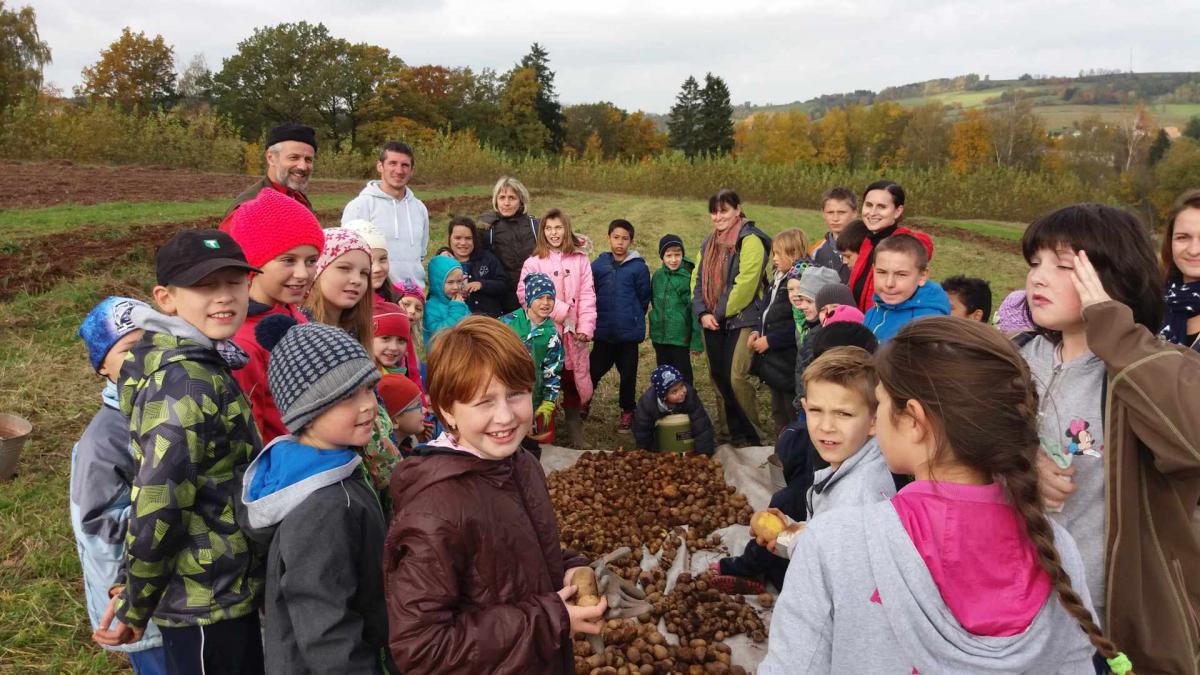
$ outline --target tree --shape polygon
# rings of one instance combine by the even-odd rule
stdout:
[[[222,70],[214,77],[214,87],[219,109],[229,115],[247,138],[259,138],[268,127],[283,121],[295,121],[321,125],[317,102],[330,95],[324,59],[328,58],[334,39],[323,24],[315,25],[302,21],[294,24],[287,23],[255,29],[253,35],[239,43],[237,52],[224,60]]]
[[[664,133],[660,132],[656,123],[642,111],[637,111],[624,118],[620,131],[618,156],[626,158],[638,159],[659,154],[664,151],[667,146],[667,137]]]
[[[535,78],[539,86],[536,105],[538,116],[543,126],[548,130],[550,137],[545,149],[553,154],[561,151],[565,137],[565,118],[554,87],[555,73],[549,69],[549,55],[545,49],[535,42],[531,47],[529,54],[524,55],[517,68],[529,68],[535,72]]]
[[[4,0],[0,0],[0,113],[28,97],[35,96],[42,83],[43,67],[51,62],[51,51],[47,43],[40,39],[36,23],[36,14],[33,8],[27,6],[15,11],[4,9]]]
[[[341,39],[335,39],[324,45],[325,57],[320,80],[326,85],[314,93],[315,106],[335,144],[340,143],[344,131],[353,147],[357,143],[359,126],[371,118],[374,111],[371,105],[375,98],[376,88],[386,72],[402,68],[403,64],[399,58],[391,56],[387,49],[364,43],[353,44]]]
[[[202,53],[198,53],[190,60],[188,65],[179,76],[176,85],[179,106],[186,110],[193,111],[209,108],[213,101],[213,76]]]
[[[949,149],[952,168],[961,174],[991,163],[993,150],[988,120],[979,110],[968,110],[952,128]]]
[[[807,115],[799,110],[789,110],[781,113],[760,113],[740,121],[735,126],[735,155],[774,164],[789,164],[799,161],[813,161],[817,155],[817,150],[811,139],[812,127]]]
[[[139,110],[143,112],[171,103],[175,96],[174,51],[159,34],[150,40],[143,32],[134,33],[126,26],[118,39],[100,53],[100,58],[94,65],[82,69],[83,84],[75,89],[76,95],[106,100],[126,111]]]
[[[877,167],[887,167],[894,162],[899,151],[904,131],[908,123],[909,114],[904,107],[893,101],[880,101],[864,110],[862,129],[864,158],[863,162],[866,166]]]
[[[1190,118],[1181,135],[1197,140],[1200,140],[1200,115],[1198,115]]]
[[[1171,140],[1165,129],[1160,128],[1153,142],[1150,146],[1147,153],[1147,157],[1149,164],[1153,166],[1159,162],[1170,148]]]
[[[607,158],[611,158],[617,154],[620,149],[620,136],[623,122],[628,113],[609,102],[594,103],[569,106],[564,109],[565,121],[565,147],[569,147],[577,153],[582,153],[588,144],[590,136],[595,134],[604,150]]]
[[[668,126],[670,147],[683,151],[686,157],[693,157],[700,152],[699,126],[700,122],[701,92],[698,81],[690,75],[685,81],[669,114]]]
[[[708,72],[705,78],[705,84],[700,93],[700,105],[698,115],[698,142],[700,151],[720,155],[730,154],[734,146],[734,132],[732,119],[733,109],[730,98],[730,92],[724,81]]]
[[[900,139],[900,144],[897,154],[897,159],[904,164],[918,168],[931,168],[943,165],[949,154],[951,131],[951,125],[946,118],[944,106],[938,102],[932,102],[912,110]]]
[[[1033,111],[1033,100],[1029,97],[1019,93],[1006,100],[1004,105],[989,110],[987,114],[988,129],[996,163],[1001,165],[1032,169],[1039,167],[1042,154],[1045,148],[1046,132],[1041,120]]]
[[[534,68],[518,68],[510,73],[508,80],[500,101],[500,121],[507,134],[500,140],[503,148],[511,152],[541,154],[551,141],[550,132],[542,122],[537,109],[539,86]]]
[[[1184,137],[1175,141],[1159,163],[1154,168],[1156,187],[1154,200],[1163,216],[1173,203],[1183,193],[1200,185],[1200,142],[1190,137]]]

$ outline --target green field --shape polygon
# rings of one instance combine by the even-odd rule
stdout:
[[[0,486],[0,672],[116,672],[123,668],[123,659],[103,653],[91,643],[78,562],[67,514],[69,459],[72,445],[98,406],[101,383],[88,367],[85,352],[74,335],[80,319],[101,297],[116,293],[147,297],[153,279],[150,252],[144,248],[108,251],[102,258],[75,261],[74,272],[38,294],[20,293],[0,306],[0,410],[29,418],[36,431],[22,458],[16,480]],[[569,212],[578,230],[594,239],[596,254],[605,249],[605,227],[612,218],[623,217],[637,225],[635,247],[643,251],[653,269],[658,267],[657,240],[666,231],[682,235],[692,256],[711,225],[703,202],[578,192],[534,193],[531,211],[539,213],[555,205]],[[227,202],[208,201],[191,203],[126,203],[0,211],[0,239],[28,251],[44,238],[82,237],[81,228],[124,230],[135,224],[173,223],[221,215]],[[1012,238],[1020,236],[1021,226],[1011,223],[931,220],[940,228],[932,268],[935,279],[962,272],[991,279],[996,298],[1021,285],[1026,265],[1012,250]],[[746,211],[769,233],[797,226],[814,238],[824,229],[818,212],[747,204]],[[615,372],[601,383],[586,434],[595,447],[611,447],[617,414]],[[489,194],[484,185],[419,190],[423,198]],[[433,247],[440,246],[448,213],[434,212]],[[339,208],[352,194],[317,197],[318,209]],[[644,346],[640,378],[646,387],[653,357],[648,341]],[[712,403],[704,377],[697,379],[702,396]],[[1002,242],[994,247],[979,243],[979,234]],[[760,402],[767,411],[769,396],[764,388]],[[696,365],[701,373],[706,366],[702,358]]]

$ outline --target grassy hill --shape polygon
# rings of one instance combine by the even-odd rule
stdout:
[[[959,110],[985,110],[991,106],[1001,105],[1007,98],[1017,94],[1034,97],[1036,113],[1042,116],[1049,131],[1069,129],[1073,123],[1091,115],[1113,122],[1125,116],[1140,102],[1146,104],[1159,125],[1183,127],[1191,117],[1200,115],[1200,72],[1179,73],[1114,73],[1076,77],[1030,77],[1008,80],[981,79],[974,74],[933,80],[886,88],[878,92],[862,90],[776,105],[744,105],[735,107],[734,118],[740,119],[759,113],[799,109],[818,117],[827,109],[854,103],[868,105],[881,101],[893,101],[910,108],[934,102]]]

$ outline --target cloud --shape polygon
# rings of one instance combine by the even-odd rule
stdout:
[[[67,91],[80,82],[80,72],[126,27],[162,36],[175,47],[180,69],[198,52],[216,69],[255,28],[286,21],[324,22],[336,36],[386,47],[410,64],[432,63],[507,71],[536,40],[548,48],[560,98],[565,104],[606,100],[625,108],[666,112],[687,75],[720,74],[729,84],[734,102],[779,103],[857,89],[871,89],[973,72],[999,79],[1029,73],[1071,75],[1088,68],[1129,68],[1130,59],[1138,72],[1191,70],[1200,59],[1200,47],[1191,28],[1200,23],[1200,3],[1150,0],[1131,5],[1040,0],[980,1],[926,0],[898,3],[875,0],[840,2],[750,0],[740,3],[718,0],[643,2],[629,0],[583,3],[461,0],[384,2],[367,0],[334,3],[299,0],[280,13],[281,5],[181,0],[171,3],[129,2],[81,3],[64,0],[33,0],[42,37],[51,45],[54,62],[46,71],[47,80]]]

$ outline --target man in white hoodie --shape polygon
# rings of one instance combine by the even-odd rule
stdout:
[[[381,179],[369,181],[360,194],[346,205],[342,218],[342,225],[357,219],[368,220],[381,230],[386,238],[390,265],[389,278],[396,283],[411,278],[424,290],[425,274],[423,262],[429,242],[429,220],[427,208],[408,187],[415,165],[413,149],[408,145],[398,141],[390,141],[382,145],[376,167]]]

